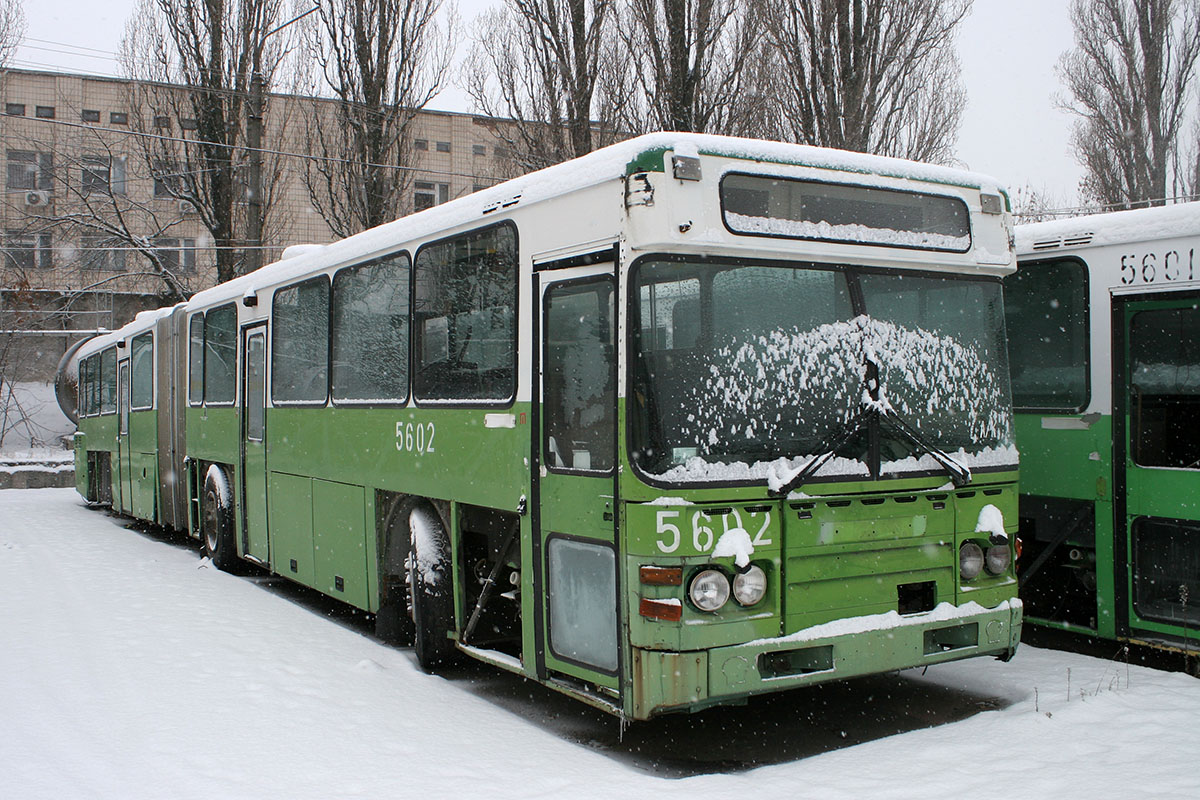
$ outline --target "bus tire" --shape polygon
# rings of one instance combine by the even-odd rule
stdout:
[[[413,507],[413,500],[396,499],[390,508],[383,527],[385,547],[383,565],[380,571],[380,602],[375,618],[375,636],[390,645],[412,646],[414,637],[414,631],[408,562],[411,552],[411,540],[409,515]]]
[[[235,540],[232,495],[229,482],[224,471],[215,464],[210,466],[206,475],[202,500],[201,524],[203,545],[205,554],[218,569],[227,572],[235,572],[238,561]]]
[[[457,652],[454,642],[447,635],[453,627],[453,591],[451,581],[452,569],[448,536],[436,511],[424,502],[413,507],[408,516],[410,547],[407,569],[414,630],[414,651],[421,669],[432,673],[452,663]]]

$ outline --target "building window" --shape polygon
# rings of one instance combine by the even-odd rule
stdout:
[[[440,141],[436,143],[436,148],[437,152],[444,153],[451,153],[451,144],[448,142],[442,142]]]
[[[53,186],[53,154],[8,150],[7,155],[8,164],[7,181],[7,188],[11,190],[51,190]]]
[[[56,115],[55,107],[49,106],[35,106],[35,115],[37,118],[48,119],[54,119]]]
[[[154,197],[159,198],[176,198],[182,196],[182,175],[178,163],[161,160],[156,160],[153,167],[154,185]]]
[[[509,159],[511,155],[510,150],[506,147],[500,146],[496,146],[493,151],[494,155],[497,159]]]
[[[183,130],[196,130],[198,127],[197,119],[193,118],[180,118],[180,128]]]
[[[22,270],[47,269],[52,267],[51,235],[47,232],[32,234],[9,230],[6,234],[4,242],[4,253],[7,266]]]
[[[489,187],[483,184],[474,184],[471,192],[479,192]]]
[[[161,259],[165,268],[169,271],[175,273],[190,273],[195,271],[196,263],[195,239],[187,238],[157,238],[153,242],[156,252]]]
[[[16,103],[6,103],[6,114],[12,116],[25,116],[26,112],[26,107],[24,104]]]
[[[424,151],[428,151],[428,140],[424,139],[414,139],[414,146],[416,150]]]
[[[486,156],[486,145],[477,144],[472,146],[472,151],[474,156]]]
[[[83,269],[88,270],[112,272],[125,271],[126,267],[123,244],[102,234],[82,234],[81,239],[81,253],[80,264]]]
[[[156,115],[153,119],[153,124],[156,129],[169,129],[171,126],[170,117],[163,115]]]
[[[96,123],[100,122],[100,110],[93,110],[85,109],[81,111],[81,119],[83,122]]]
[[[123,125],[128,125],[128,112],[110,112],[110,124]]]
[[[86,195],[94,192],[104,194],[111,194],[112,161],[108,157],[100,156],[83,156],[81,160],[81,191]]]
[[[414,209],[420,211],[448,201],[449,197],[449,185],[442,183],[419,182],[415,182]]]

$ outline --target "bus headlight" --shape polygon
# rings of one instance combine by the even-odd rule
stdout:
[[[750,566],[745,572],[741,572],[735,575],[732,584],[732,591],[734,599],[742,606],[753,606],[762,600],[766,592],[767,582],[766,573],[759,566]]]
[[[691,602],[701,611],[714,612],[723,607],[730,597],[730,584],[726,576],[721,571],[714,569],[706,569],[695,575],[689,585],[688,591]]]
[[[985,568],[989,574],[995,575],[999,575],[1007,571],[1011,562],[1011,551],[1007,543],[992,546],[986,551]]]
[[[971,580],[978,576],[984,567],[984,554],[981,548],[973,542],[968,541],[963,543],[960,549],[960,577],[965,581]]]

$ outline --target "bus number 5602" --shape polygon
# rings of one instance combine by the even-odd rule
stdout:
[[[406,423],[397,421],[396,426],[396,449],[401,452],[414,452],[419,454],[434,453],[434,447],[435,427],[434,423],[416,423],[410,422]]]

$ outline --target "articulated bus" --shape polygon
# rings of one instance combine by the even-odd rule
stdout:
[[[1100,637],[1200,652],[1200,305],[1200,204],[1191,203],[1017,226],[1018,271],[1004,279],[1017,436],[1022,456],[1020,534],[1024,550],[1020,564],[1021,594],[1032,623]]]
[[[639,137],[333,243],[288,250],[282,260],[98,337],[78,349],[77,489],[88,500],[191,535],[220,569],[265,569],[373,614],[380,637],[412,645],[419,664],[432,671],[466,654],[634,721],[825,681],[983,655],[1008,659],[1018,646],[1022,616],[1014,569],[1018,467],[1012,423],[1001,279],[1015,268],[1009,200],[991,179],[958,170],[800,146],[674,133]]]

